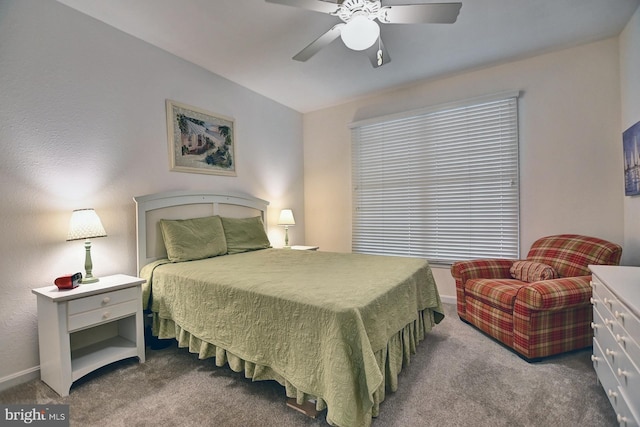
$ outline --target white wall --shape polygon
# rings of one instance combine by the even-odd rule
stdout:
[[[0,389],[37,373],[38,361],[36,299],[30,289],[51,284],[56,276],[83,270],[84,256],[83,242],[65,242],[71,210],[93,206],[101,217],[109,237],[93,240],[94,276],[118,273],[136,274],[134,204],[131,197],[166,190],[199,189],[246,193],[271,201],[268,217],[273,245],[283,245],[284,231],[275,225],[281,207],[293,208],[298,226],[290,228],[292,242],[304,242],[302,115],[114,29],[54,1],[0,0],[0,199],[0,342]],[[234,118],[236,129],[237,178],[170,172],[166,130],[165,99],[171,99]]]
[[[640,8],[638,8],[620,36],[620,73],[622,106],[621,111],[621,133],[640,120],[640,80],[639,76],[640,68]],[[624,237],[623,264],[640,266],[640,196],[624,197]]]
[[[351,251],[351,194],[350,135],[347,126],[352,121],[509,90],[522,90],[519,102],[520,128],[521,253],[524,257],[533,241],[541,236],[558,233],[580,233],[600,237],[620,244],[624,243],[622,168],[618,40],[615,38],[437,80],[423,82],[366,99],[307,114],[304,118],[305,198],[307,244],[319,245],[322,250]],[[434,272],[441,295],[455,300],[455,286],[447,268],[435,268]]]

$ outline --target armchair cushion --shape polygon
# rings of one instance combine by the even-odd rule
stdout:
[[[519,290],[526,284],[518,280],[512,279],[472,279],[467,282],[465,291],[467,295],[472,295],[474,299],[481,301],[488,305],[508,312],[512,312],[516,296]]]
[[[532,261],[515,261],[510,269],[510,274],[515,279],[526,282],[535,282],[545,280],[554,279],[558,277],[557,272],[550,266],[546,264]]]
[[[524,286],[518,298],[523,305],[532,310],[559,310],[582,304],[589,304],[592,293],[590,285],[591,276],[579,276],[581,277],[563,278],[532,283],[530,286]]]

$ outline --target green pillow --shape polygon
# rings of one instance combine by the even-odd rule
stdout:
[[[221,220],[219,216],[211,216],[207,217],[179,220],[172,220],[160,219],[160,225],[168,257],[171,262],[178,262],[202,259],[226,254],[227,250],[227,246],[224,232]]]
[[[234,254],[261,249],[270,248],[271,246],[264,228],[264,224],[260,216],[247,218],[231,218],[221,217],[223,227],[227,245],[227,250],[228,254]]]

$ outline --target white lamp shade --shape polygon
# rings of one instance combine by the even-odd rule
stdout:
[[[352,18],[344,27],[341,32],[341,37],[344,43],[349,48],[358,51],[364,50],[372,46],[380,36],[380,28],[377,23],[363,15],[359,15]]]
[[[94,209],[80,209],[73,211],[70,221],[67,241],[100,237],[106,237],[106,232],[97,214]]]
[[[280,214],[280,216],[278,221],[278,225],[284,225],[286,226],[295,225],[295,222],[293,214],[291,209],[283,209]]]

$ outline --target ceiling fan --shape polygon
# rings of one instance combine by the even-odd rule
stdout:
[[[386,24],[445,23],[455,23],[463,3],[425,3],[398,5],[385,5],[385,0],[266,0],[266,2],[298,7],[314,11],[327,13],[342,20],[311,43],[293,57],[294,60],[306,61],[323,48],[340,36],[347,47],[353,50],[362,51],[366,50],[372,64],[376,68],[390,62],[390,58],[380,37],[380,27],[376,21]]]

